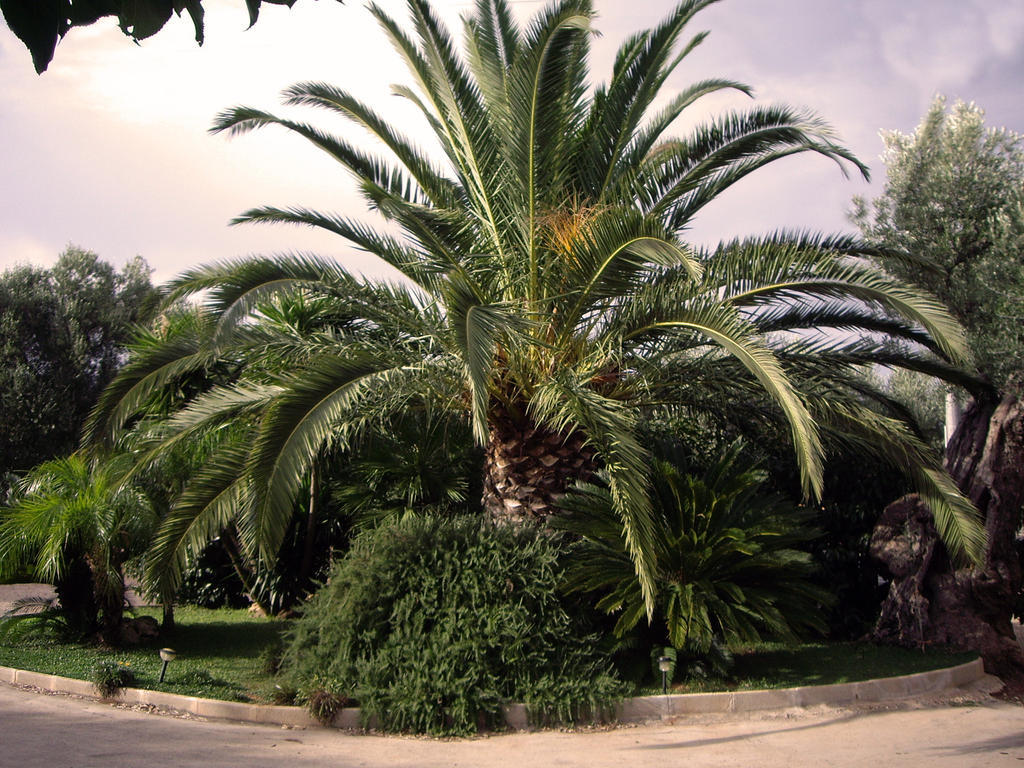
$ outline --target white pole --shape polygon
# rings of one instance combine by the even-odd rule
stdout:
[[[953,436],[963,417],[963,412],[961,406],[952,392],[947,391],[945,398],[945,415],[944,438],[944,444],[948,446]]]

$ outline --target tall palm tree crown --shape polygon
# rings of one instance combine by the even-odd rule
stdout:
[[[648,602],[652,588],[644,553],[650,551],[649,455],[636,434],[639,416],[658,407],[693,417],[741,418],[737,403],[789,431],[807,494],[821,491],[822,430],[882,448],[917,479],[953,548],[976,553],[979,540],[971,509],[903,423],[864,406],[865,386],[856,369],[875,360],[930,371],[949,370],[964,352],[961,333],[936,302],[876,271],[862,258],[872,251],[853,237],[778,233],[697,250],[681,236],[704,206],[752,171],[792,154],[812,152],[867,173],[818,117],[783,106],[759,106],[708,120],[682,139],[667,134],[675,119],[707,93],[750,88],[727,79],[708,79],[682,89],[655,111],[652,107],[673,71],[707,35],[685,33],[692,16],[715,0],[685,0],[656,28],[633,35],[620,47],[609,82],[591,88],[587,64],[595,14],[588,0],[554,1],[522,27],[505,0],[480,0],[464,23],[463,54],[425,0],[408,0],[410,32],[374,3],[368,7],[408,67],[415,85],[393,88],[418,107],[442,151],[437,163],[366,105],[338,87],[312,81],[285,90],[285,104],[325,108],[369,130],[386,151],[380,157],[313,126],[244,106],[220,114],[212,130],[236,135],[274,124],[306,138],[354,175],[369,206],[391,224],[384,232],[348,217],[298,208],[260,207],[242,214],[235,222],[293,223],[327,229],[399,270],[406,280],[394,284],[356,276],[336,261],[309,255],[283,255],[224,262],[185,273],[170,286],[172,299],[203,292],[211,331],[205,344],[137,356],[103,398],[89,427],[90,440],[112,439],[147,395],[187,369],[221,356],[264,361],[234,384],[202,394],[163,426],[166,441],[237,419],[246,422],[245,438],[226,447],[226,457],[179,506],[179,530],[224,516],[228,498],[251,545],[270,551],[281,536],[303,477],[325,444],[341,444],[399,411],[428,403],[468,414],[476,441],[485,448],[484,506],[498,520],[545,519],[570,481],[603,470]],[[260,307],[273,296],[296,291],[334,304],[339,319],[296,334],[267,330]],[[906,342],[896,352],[885,338]]]

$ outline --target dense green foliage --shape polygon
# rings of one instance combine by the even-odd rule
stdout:
[[[156,294],[149,281],[149,268],[138,258],[118,271],[92,253],[70,246],[51,269],[25,266],[8,269],[0,278],[0,483],[7,472],[26,472],[40,462],[69,454],[77,448],[81,427],[97,398],[118,367],[134,324],[149,319],[156,305]]]
[[[904,490],[894,483],[896,492],[879,501],[856,498],[856,484],[853,493],[839,500],[826,499],[814,512],[813,521],[822,534],[803,546],[814,559],[815,571],[813,580],[833,598],[824,608],[829,640],[853,640],[863,638],[875,624],[881,603],[887,593],[888,583],[878,583],[884,568],[870,556],[870,538],[881,512],[888,503],[902,495]],[[864,461],[865,472],[859,477],[852,477],[848,482],[871,484],[870,472],[879,470]]]
[[[301,492],[292,521],[273,562],[250,562],[236,543],[238,539],[228,530],[190,560],[177,591],[179,601],[207,607],[244,605],[250,598],[270,614],[288,611],[326,577],[333,553],[345,551],[351,534],[411,514],[479,514],[479,454],[474,450],[465,424],[420,413],[395,421],[386,432],[369,433],[348,451],[322,457],[314,486]]]
[[[361,530],[396,520],[407,514],[448,514],[479,513],[479,471],[481,456],[473,447],[468,425],[455,419],[442,418],[415,412],[392,422],[386,432],[369,435],[337,463],[332,486],[331,502],[338,514],[351,521],[354,529]]]
[[[870,556],[870,538],[879,517],[889,502],[915,490],[905,473],[885,456],[860,441],[848,441],[835,434],[827,447],[829,457],[825,477],[825,491],[818,503],[807,503],[799,494],[799,479],[784,446],[761,444],[754,455],[769,474],[765,491],[780,494],[809,513],[811,523],[821,534],[801,547],[811,554],[815,563],[814,581],[834,596],[835,602],[825,608],[829,640],[855,640],[863,637],[874,625],[888,585],[879,586],[879,577],[884,575],[884,568]],[[891,383],[871,375],[877,390],[897,398]],[[904,404],[894,400],[893,409],[909,410]],[[916,380],[930,382],[935,381],[922,377]]]
[[[655,545],[656,623],[664,629],[663,641],[691,655],[708,655],[717,644],[730,645],[770,638],[794,640],[798,632],[825,629],[820,607],[831,600],[828,593],[810,581],[813,569],[810,556],[799,548],[815,535],[809,512],[762,490],[766,476],[740,457],[740,447],[736,444],[701,476],[690,475],[677,457],[657,459],[652,471],[656,532]],[[615,631],[620,637],[636,627],[645,617],[645,604],[622,534],[615,520],[607,485],[582,483],[573,488],[562,504],[572,514],[557,524],[583,537],[584,545],[571,560],[567,588],[597,594],[597,607],[618,616]]]
[[[249,603],[244,584],[241,580],[221,539],[218,537],[191,562],[176,590],[175,599],[177,603],[210,609],[223,608],[241,608]]]
[[[868,239],[891,250],[878,258],[890,272],[937,295],[966,328],[976,365],[1000,389],[1010,375],[1021,369],[1024,352],[1024,259],[1021,255],[1024,242],[1024,137],[1006,129],[986,128],[982,109],[959,101],[949,109],[939,96],[913,134],[885,133],[887,178],[883,193],[872,202],[856,199],[855,221]]]
[[[941,453],[944,446],[945,410],[945,403],[948,387],[940,380],[922,373],[902,369],[894,371],[882,387],[895,401],[906,407],[922,435],[937,452]]]
[[[411,517],[361,536],[332,572],[328,583],[309,602],[291,630],[281,669],[307,699],[320,690],[358,700],[364,718],[376,717],[384,730],[462,735],[502,724],[501,705],[523,700],[536,720],[574,720],[599,715],[622,691],[597,643],[556,589],[563,575],[561,561],[566,546],[556,537],[529,527],[521,529],[483,525],[476,518]]]

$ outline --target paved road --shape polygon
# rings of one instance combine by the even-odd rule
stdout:
[[[789,768],[834,766],[876,768],[980,768],[1024,765],[1024,708],[992,702],[971,706],[938,706],[896,710],[834,710],[615,729],[595,732],[514,734],[459,741],[353,735],[321,729],[298,730],[182,719],[130,710],[83,699],[35,693],[0,684],[0,767],[5,768],[182,768],[280,767],[383,768],[462,766],[466,768],[524,768],[533,766],[671,768]]]
[[[55,597],[55,591],[51,585],[39,583],[20,583],[16,584],[0,584],[0,615],[11,608],[16,601],[27,598],[38,598],[51,599]],[[130,584],[126,596],[130,604],[137,607],[145,605],[144,600],[138,595],[134,585]]]

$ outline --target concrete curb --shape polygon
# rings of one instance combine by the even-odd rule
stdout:
[[[812,706],[891,701],[940,692],[972,683],[985,676],[982,659],[976,659],[954,667],[895,677],[848,683],[780,689],[638,697],[626,700],[620,706],[617,719],[621,722],[636,722],[694,714],[735,713],[808,707]]]
[[[820,686],[808,686],[785,689],[651,696],[627,699],[619,706],[616,719],[624,723],[666,719],[682,715],[747,712],[863,702],[893,701],[963,686],[981,679],[985,674],[981,658],[954,667],[890,678]],[[146,705],[208,718],[296,727],[317,726],[318,722],[301,707],[260,705],[200,698],[126,687],[114,701],[125,704]],[[93,698],[100,698],[91,682],[4,667],[0,667],[0,682]],[[513,704],[504,708],[507,725],[514,730],[527,730],[529,726],[525,704]],[[359,708],[348,708],[341,711],[331,725],[336,728],[357,729],[362,727]]]

